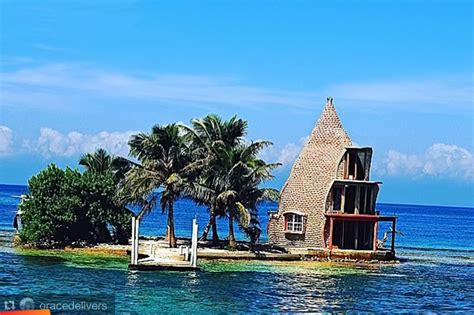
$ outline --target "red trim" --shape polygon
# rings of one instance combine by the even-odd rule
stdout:
[[[392,221],[390,222],[396,221],[397,217],[393,216],[381,216],[377,215],[361,214],[357,214],[335,213],[326,213],[325,216],[329,218],[333,218],[339,220],[360,221]]]

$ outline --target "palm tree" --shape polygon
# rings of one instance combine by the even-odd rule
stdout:
[[[192,119],[192,128],[183,126],[187,131],[192,141],[193,148],[194,152],[202,157],[206,157],[210,160],[208,166],[196,182],[194,182],[189,193],[198,204],[206,205],[210,211],[209,221],[202,235],[201,240],[205,240],[212,226],[212,238],[213,244],[217,243],[219,239],[217,230],[216,217],[225,215],[225,212],[220,209],[217,202],[217,196],[222,192],[222,185],[219,185],[219,178],[222,178],[226,171],[221,167],[224,163],[220,160],[227,157],[220,154],[224,151],[228,151],[240,144],[246,134],[247,122],[234,116],[226,121],[222,120],[219,116],[211,114],[201,119]]]
[[[85,167],[87,171],[92,172],[103,175],[108,172],[112,172],[117,182],[121,181],[125,177],[125,173],[130,169],[133,163],[127,159],[119,156],[111,155],[103,148],[99,148],[93,153],[89,153],[85,154],[80,157],[79,164]]]
[[[149,134],[142,133],[132,136],[130,143],[130,155],[138,159],[140,163],[127,172],[123,188],[123,195],[132,203],[139,204],[142,208],[138,216],[140,218],[153,209],[159,200],[162,211],[168,212],[167,227],[167,238],[170,247],[177,247],[174,225],[174,203],[183,193],[197,175],[200,166],[204,165],[206,159],[195,159],[187,138],[176,123],[164,126],[155,125]],[[157,193],[157,189],[162,189],[161,193]]]
[[[258,223],[256,215],[258,202],[265,200],[277,201],[279,197],[278,191],[270,188],[261,188],[260,186],[263,182],[272,178],[272,170],[279,166],[279,163],[268,164],[262,160],[258,158],[259,152],[267,146],[271,145],[271,142],[265,141],[258,141],[248,145],[244,144],[239,145],[229,150],[222,148],[221,155],[226,157],[219,160],[223,162],[219,167],[227,172],[224,175],[216,179],[215,184],[220,187],[221,192],[217,197],[217,203],[224,209],[228,217],[229,231],[228,239],[230,248],[236,248],[236,243],[234,231],[234,219],[237,219],[240,228],[250,234],[257,231]]]
[[[80,157],[79,164],[85,167],[87,171],[103,174],[111,170],[112,166],[112,156],[104,149],[100,148],[93,153],[89,153],[85,154]]]

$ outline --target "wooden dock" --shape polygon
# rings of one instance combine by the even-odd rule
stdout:
[[[198,226],[194,218],[191,243],[189,240],[180,240],[178,244],[180,248],[169,248],[168,244],[163,240],[160,241],[144,239],[139,245],[139,223],[134,219],[132,232],[131,262],[128,268],[132,270],[149,271],[163,270],[174,271],[195,271],[200,269],[197,265],[197,258],[209,260],[245,260],[290,261],[312,260],[325,261],[368,261],[373,262],[388,261],[392,261],[396,259],[395,254],[392,250],[346,250],[322,248],[290,248],[286,251],[276,250],[267,251],[263,250],[259,251],[243,250],[230,251],[225,249],[202,247],[198,249]]]
[[[201,269],[197,266],[198,240],[198,225],[196,219],[193,219],[191,244],[177,248],[162,247],[163,244],[157,244],[152,242],[148,242],[146,249],[140,246],[139,233],[140,218],[134,217],[132,219],[132,235],[131,258],[131,262],[128,269],[135,270],[149,271],[156,270],[183,271],[193,271]]]

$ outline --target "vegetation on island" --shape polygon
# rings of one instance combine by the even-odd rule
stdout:
[[[129,142],[130,147],[129,158],[113,156],[102,149],[81,156],[79,164],[85,168],[84,172],[67,168],[63,170],[52,164],[29,180],[30,195],[20,204],[24,229],[20,231],[20,238],[23,243],[46,248],[70,245],[92,244],[102,242],[127,243],[130,236],[132,212],[126,207],[134,205],[140,208],[137,216],[141,218],[158,207],[167,215],[167,228],[166,237],[170,247],[176,247],[174,220],[175,215],[174,202],[181,197],[191,197],[197,204],[207,206],[209,213],[209,220],[200,239],[206,239],[212,230],[212,244],[216,245],[219,241],[216,218],[226,218],[229,224],[228,245],[231,249],[237,246],[234,233],[234,221],[247,234],[253,243],[257,241],[261,232],[257,212],[257,203],[266,200],[277,201],[280,193],[274,189],[261,187],[263,183],[273,177],[272,172],[279,164],[266,162],[258,156],[264,148],[272,144],[268,141],[246,142],[247,122],[235,116],[226,121],[213,114],[200,119],[193,119],[190,126],[175,124],[154,126],[149,133],[140,133],[132,136]]]
[[[113,174],[109,172],[102,174],[87,171],[83,173],[69,168],[63,170],[52,164],[33,177],[28,182],[30,194],[19,206],[23,223],[23,227],[20,232],[20,238],[22,242],[40,248],[48,248],[63,247],[69,245],[81,246],[81,245],[110,242],[121,243],[127,243],[130,234],[132,213],[122,205],[117,204],[114,197],[117,187]]]
[[[203,168],[197,179],[191,182],[188,193],[197,203],[206,205],[209,210],[210,218],[201,239],[205,239],[211,227],[213,232],[213,243],[216,244],[218,240],[216,216],[226,217],[229,224],[228,244],[231,249],[237,246],[234,234],[234,220],[237,219],[238,225],[250,238],[254,242],[258,239],[261,232],[257,214],[257,203],[264,200],[277,201],[279,197],[278,190],[260,187],[263,182],[272,178],[271,171],[280,165],[279,163],[268,164],[258,156],[262,149],[269,146],[272,142],[264,141],[253,142],[249,144],[244,141],[248,126],[247,122],[235,116],[226,121],[215,115],[209,115],[204,118],[192,120],[192,127],[183,126],[189,136],[193,152],[200,158],[207,158],[208,162]]]

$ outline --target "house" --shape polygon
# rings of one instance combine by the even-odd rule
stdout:
[[[377,251],[381,245],[377,243],[379,221],[388,221],[392,223],[392,242],[391,251],[394,255],[395,225],[396,217],[381,216],[376,209],[376,200],[381,182],[370,180],[370,171],[372,152],[371,147],[358,147],[354,145],[343,127],[334,107],[332,98],[328,98],[322,114],[293,166],[290,174],[281,192],[278,211],[270,214],[268,229],[269,243],[286,248],[314,248],[331,250],[354,250]]]

